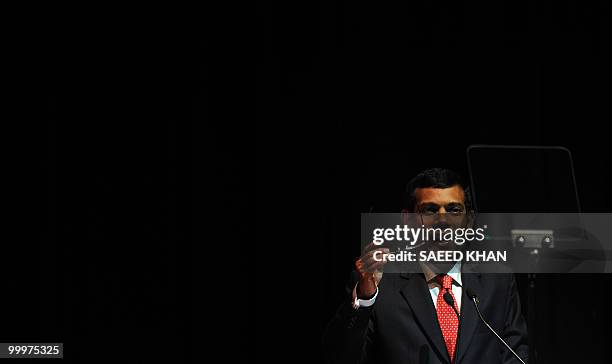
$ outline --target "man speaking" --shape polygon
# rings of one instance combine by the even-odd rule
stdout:
[[[520,303],[514,276],[508,273],[482,274],[472,271],[467,272],[460,262],[447,264],[421,264],[421,273],[381,273],[385,262],[373,257],[390,252],[387,248],[370,243],[355,264],[356,269],[347,288],[347,297],[326,328],[323,340],[326,357],[330,363],[470,363],[512,363],[528,362],[527,329],[520,308]],[[472,210],[467,187],[456,173],[445,169],[429,169],[418,174],[408,185],[408,211],[422,216],[424,226],[452,226],[452,220],[462,220]],[[476,308],[489,325],[490,330],[481,320]]]

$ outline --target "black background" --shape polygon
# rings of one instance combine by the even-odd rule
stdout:
[[[277,236],[260,257],[274,265],[264,271],[266,283],[258,287],[257,328],[274,334],[274,342],[262,336],[256,343],[261,357],[306,358],[311,362],[321,362],[320,333],[342,299],[343,288],[359,248],[357,228],[360,211],[398,212],[405,183],[419,171],[429,167],[447,167],[467,175],[465,150],[469,144],[563,145],[572,151],[583,212],[604,212],[610,210],[609,182],[608,65],[608,21],[603,4],[579,2],[504,2],[481,4],[464,4],[443,1],[400,4],[366,2],[311,4],[289,9],[270,6],[261,11],[266,29],[258,75],[258,188],[258,209],[263,206],[267,213],[258,222],[266,237]],[[608,362],[605,352],[609,321],[605,311],[610,283],[608,276],[541,276],[536,300],[538,326],[531,328],[541,363],[585,361],[601,363]]]
[[[515,2],[464,5],[445,1],[403,4],[348,2],[261,5],[247,17],[246,29],[210,24],[215,12],[194,13],[189,19],[166,12],[80,10],[77,17],[26,12],[9,34],[11,66],[5,72],[15,81],[6,100],[17,112],[6,119],[6,217],[2,272],[4,285],[2,342],[65,342],[65,362],[199,361],[213,353],[229,361],[248,359],[321,362],[321,332],[341,299],[343,286],[359,249],[359,213],[374,207],[376,211],[397,211],[405,181],[424,168],[442,165],[466,174],[465,149],[470,144],[562,145],[572,150],[583,211],[609,212],[608,23],[606,4],[581,2]],[[561,278],[564,296],[590,295],[588,301],[568,300],[568,306],[541,309],[547,331],[538,328],[542,362],[579,359],[603,363],[608,321],[603,317],[608,277]]]

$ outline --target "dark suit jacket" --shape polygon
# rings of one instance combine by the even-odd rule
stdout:
[[[330,363],[403,363],[451,363],[438,323],[436,311],[423,274],[410,273],[390,274],[385,273],[379,284],[379,292],[374,305],[366,308],[353,309],[350,297],[340,307],[326,329],[323,339],[324,351]],[[473,303],[466,295],[466,287],[474,291],[480,298],[479,307],[485,319],[527,363],[528,353],[526,324],[521,312],[515,280],[513,274],[483,274],[462,272],[463,291],[457,349],[455,363],[483,364],[506,363],[519,363],[494,336],[479,319]],[[356,272],[347,288],[349,297],[356,282]]]

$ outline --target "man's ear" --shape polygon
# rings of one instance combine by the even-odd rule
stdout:
[[[465,221],[466,228],[473,228],[475,223],[475,215],[474,211],[470,210],[469,209],[466,213],[466,223]]]

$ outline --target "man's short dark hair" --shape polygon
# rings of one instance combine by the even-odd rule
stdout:
[[[471,210],[472,208],[470,192],[469,187],[460,175],[451,170],[442,168],[431,168],[420,172],[406,185],[406,197],[405,199],[406,207],[410,212],[414,212],[416,207],[416,188],[449,188],[458,185],[463,188],[465,196],[465,205],[467,210]]]

